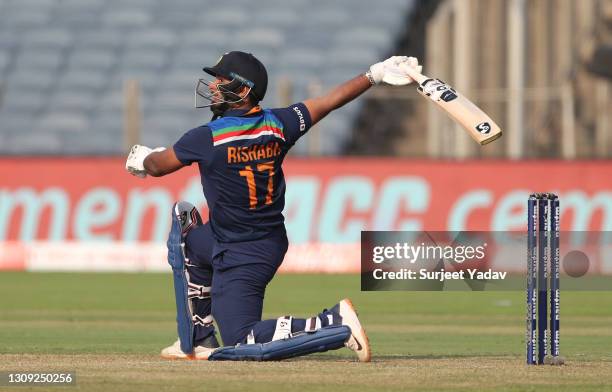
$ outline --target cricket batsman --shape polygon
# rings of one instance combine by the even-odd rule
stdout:
[[[195,88],[196,108],[209,107],[214,115],[210,122],[187,132],[170,148],[151,149],[141,145],[133,145],[125,166],[131,174],[143,178],[164,176],[194,163],[198,165],[204,194],[209,207],[209,219],[205,224],[195,207],[183,201],[173,205],[171,229],[168,240],[168,262],[172,266],[177,310],[177,327],[179,339],[161,352],[162,357],[169,359],[244,360],[277,360],[347,347],[355,352],[360,361],[367,362],[371,357],[370,344],[351,302],[346,299],[308,319],[285,316],[269,320],[261,320],[265,290],[281,264],[289,246],[282,213],[285,201],[285,181],[281,164],[291,147],[314,125],[332,111],[355,99],[375,84],[407,85],[413,81],[401,68],[408,66],[420,72],[418,60],[412,57],[396,56],[371,66],[368,71],[334,88],[325,95],[283,108],[265,109],[258,105],[267,92],[268,76],[265,66],[250,53],[234,51],[223,55],[214,66],[203,68],[212,80],[199,79]],[[223,346],[218,345],[214,321],[221,335]]]

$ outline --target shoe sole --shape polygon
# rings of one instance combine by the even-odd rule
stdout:
[[[182,356],[178,356],[166,354],[161,353],[160,355],[163,359],[180,361],[183,360],[208,360],[209,356],[213,353],[212,352],[209,352],[205,353],[201,353],[201,357],[196,353]]]
[[[210,354],[205,357],[199,357],[196,355],[190,355],[182,357],[173,356],[161,354],[161,358],[168,360],[178,361],[199,360],[208,360],[208,358]]]
[[[196,359],[195,356],[191,355],[187,355],[179,357],[180,356],[176,356],[170,355],[160,354],[161,358],[168,360],[182,361],[185,360],[192,360]]]
[[[368,338],[365,329],[361,325],[357,316],[358,316],[354,306],[350,299],[343,299],[340,303],[340,312],[343,319],[343,324],[348,325],[351,329],[351,333],[352,335],[362,347],[363,353],[356,352],[361,362],[370,362],[371,358],[371,350]],[[349,312],[345,315],[342,310],[343,306],[348,308]]]

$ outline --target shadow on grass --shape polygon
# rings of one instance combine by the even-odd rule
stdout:
[[[393,354],[389,355],[372,355],[373,360],[392,360],[396,359],[407,360],[444,359],[450,359],[473,358],[500,358],[511,357],[497,354],[452,354],[438,355],[434,354],[426,355],[402,355],[400,354],[396,355]]]
[[[380,355],[372,354],[372,362],[377,362],[399,360],[431,360],[478,358],[508,358],[513,356],[505,356],[497,354],[480,354],[476,355],[470,354],[455,354],[435,355],[437,354],[426,355],[392,354]],[[335,362],[339,361],[348,362],[357,362],[356,357],[348,357],[344,355],[315,355],[317,354],[301,357],[297,357],[283,361],[309,361],[326,362],[324,361]]]

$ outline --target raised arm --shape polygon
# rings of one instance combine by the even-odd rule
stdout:
[[[370,88],[374,84],[386,83],[392,85],[405,85],[414,81],[401,69],[400,65],[405,63],[412,67],[420,69],[417,59],[413,57],[399,56],[394,56],[384,61],[377,63],[371,66],[369,71],[337,86],[323,96],[318,97],[305,100],[304,103],[310,114],[313,125],[319,121],[332,111],[339,108],[353,100]]]
[[[160,147],[153,150],[145,146],[135,144],[132,148],[126,162],[126,169],[133,175],[143,178],[149,175],[155,177],[159,177],[173,172],[184,166],[177,158],[173,148],[167,148]]]
[[[173,148],[169,148],[162,151],[153,152],[146,157],[143,163],[143,165],[147,173],[152,176],[157,177],[163,176],[171,173],[183,167],[184,166],[177,158]]]
[[[372,83],[364,73],[334,88],[328,93],[322,96],[305,100],[304,105],[308,108],[313,125],[323,118],[332,111],[339,108],[353,100],[371,87]]]

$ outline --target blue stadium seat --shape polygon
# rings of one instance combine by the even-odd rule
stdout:
[[[171,2],[159,2],[160,11],[166,13],[172,10],[176,11],[180,10],[185,11],[189,11],[193,14],[200,15],[203,10],[211,9],[223,4],[218,4],[218,1],[214,0],[174,0]],[[235,0],[231,2],[233,6],[237,7],[242,4],[240,0]]]
[[[247,26],[251,19],[247,8],[241,8],[230,6],[223,7],[222,3],[215,7],[211,7],[204,10],[201,14],[202,21],[205,21],[204,26],[210,26],[219,27],[231,31],[241,27]]]
[[[8,154],[45,155],[52,155],[61,154],[63,147],[63,142],[61,138],[58,134],[51,132],[36,132],[31,128],[21,133],[16,133],[7,139],[7,143],[0,144],[0,150],[4,153]]]
[[[39,118],[36,128],[46,132],[57,133],[70,133],[87,135],[87,130],[89,126],[89,122],[86,116],[81,114],[77,114],[71,111],[65,110],[56,110],[58,111],[49,112]]]
[[[372,46],[360,46],[354,45],[350,46],[340,45],[329,49],[329,65],[331,65],[333,70],[329,73],[335,73],[343,70],[347,71],[346,66],[353,66],[358,68],[364,70],[374,62],[381,60],[377,48]]]
[[[151,9],[156,3],[155,1],[147,0],[107,0],[107,4],[108,4],[110,8],[118,9],[139,10],[144,10]]]
[[[97,98],[95,92],[81,88],[80,90],[61,90],[52,95],[49,104],[50,111],[51,110],[60,112],[63,111],[74,113],[86,113],[95,107],[97,103]]]
[[[371,28],[361,26],[348,29],[344,29],[336,34],[333,40],[336,46],[343,46],[349,48],[353,45],[357,44],[360,46],[366,46],[374,48],[384,48],[391,42],[392,36],[388,31],[381,27]]]
[[[164,91],[179,91],[188,92],[192,95],[196,84],[197,78],[204,75],[204,73],[201,69],[195,68],[192,73],[181,70],[172,70],[167,74],[160,77],[160,88]]]
[[[12,51],[17,47],[19,43],[17,33],[13,29],[7,28],[3,25],[2,18],[0,15],[0,45],[0,50],[8,51]],[[2,13],[0,11],[1,16]]]
[[[30,69],[22,68],[24,69],[19,69],[10,74],[7,85],[14,90],[23,90],[36,92],[42,94],[46,91],[53,85],[56,83],[57,75],[53,72],[46,72],[41,69]]]
[[[0,76],[7,69],[11,61],[11,57],[8,51],[9,50],[5,51],[0,51]]]
[[[85,30],[94,26],[98,24],[99,20],[99,11],[88,11],[68,11],[59,13],[54,19],[54,23],[60,23],[64,26],[68,27],[76,31]]]
[[[85,155],[89,157],[97,155],[115,155],[121,153],[125,154],[123,145],[124,141],[122,136],[120,135],[103,132],[97,132],[90,128],[87,132],[87,137],[78,137],[68,134],[58,134],[61,141],[61,153],[67,155]]]
[[[300,30],[286,31],[287,40],[291,45],[290,49],[301,48],[299,47],[315,48],[324,54],[330,43],[330,37],[333,32],[332,28],[328,28],[322,25],[322,28],[305,31]]]
[[[79,48],[90,49],[116,49],[122,47],[124,42],[123,35],[119,31],[111,29],[94,29],[96,30],[82,32],[77,38],[76,46]]]
[[[321,30],[329,33],[337,30],[342,26],[347,26],[351,21],[351,16],[345,7],[329,6],[323,6],[326,12],[319,12],[320,9],[315,6],[310,7],[310,9],[306,11],[303,17],[315,26],[317,26]]]
[[[144,27],[150,24],[152,19],[150,13],[140,9],[113,9],[109,11],[103,16],[102,20],[104,24],[112,28],[129,28]]]
[[[161,92],[152,103],[154,110],[159,111],[183,111],[194,107],[194,99],[193,95],[183,93],[179,92],[177,93],[173,93]]]
[[[71,90],[90,90],[96,92],[100,92],[108,85],[109,81],[108,75],[103,72],[96,72],[95,70],[87,69],[82,70],[77,68],[73,68],[61,76],[60,85],[64,88]]]
[[[33,132],[33,126],[35,120],[33,116],[24,115],[24,113],[15,111],[13,108],[4,107],[0,112],[0,119],[2,119],[2,125],[0,128],[0,135],[7,137],[14,134],[18,134],[30,132]],[[6,143],[0,143],[0,149],[4,144]]]
[[[0,13],[0,24],[4,27],[10,27],[16,29],[29,29],[47,25],[50,23],[51,17],[49,13],[43,10],[18,10],[13,12],[4,12]]]
[[[59,51],[68,47],[73,43],[74,37],[70,32],[64,29],[55,29],[46,28],[26,32],[22,41],[24,47],[35,49],[42,48],[49,50]]]
[[[119,69],[137,69],[153,71],[160,71],[168,59],[168,57],[164,48],[148,48],[144,49],[140,48],[127,49],[119,65]]]
[[[142,140],[146,145],[157,146],[169,146],[175,143],[180,137],[184,133],[196,125],[192,124],[188,124],[184,116],[179,114],[164,113],[160,115],[154,115],[147,117],[143,120],[143,129],[147,131],[142,133]]]
[[[278,62],[279,66],[284,70],[290,72],[299,73],[305,70],[311,73],[324,69],[326,62],[326,58],[320,49],[313,47],[303,47],[293,48],[282,52]],[[296,77],[299,75],[291,75]]]
[[[62,11],[79,10],[84,10],[98,11],[104,7],[108,2],[107,0],[62,0],[58,5]]]
[[[115,115],[123,109],[124,103],[124,95],[122,89],[119,87],[115,86],[115,88],[109,89],[100,97],[98,101],[99,111],[112,111],[116,112]]]
[[[89,125],[91,133],[99,134],[100,133],[107,133],[115,136],[116,137],[121,137],[123,130],[123,116],[121,111],[109,109],[101,109],[89,117]]]
[[[254,10],[253,16],[251,22],[252,26],[256,28],[273,26],[285,28],[294,29],[296,25],[299,25],[302,19],[300,14],[297,10],[286,7],[269,7],[261,6],[261,8]]]
[[[172,8],[158,10],[155,16],[156,24],[159,26],[174,30],[176,32],[182,31],[186,27],[193,26],[197,26],[201,20],[200,16],[191,9],[179,8],[178,9]],[[176,1],[173,1],[171,5],[175,6]],[[196,4],[195,7],[201,7],[201,4]]]
[[[160,83],[160,77],[159,73],[147,67],[141,68],[135,67],[119,69],[116,73],[114,73],[110,82],[111,86],[116,89],[123,90],[124,86],[124,83],[130,80],[134,80],[138,81],[140,89],[148,94],[157,89]]]
[[[3,111],[17,115],[22,116],[34,114],[44,107],[48,101],[48,98],[34,90],[27,91],[29,90],[19,88],[15,89],[9,88],[5,92],[2,102],[3,103],[2,107]],[[4,117],[0,117],[2,124],[0,128],[4,128]]]
[[[177,43],[176,35],[172,31],[165,29],[148,28],[137,32],[128,37],[127,42],[128,47],[141,49],[146,48],[169,48]]]
[[[74,70],[80,70],[97,71],[99,72],[108,70],[115,65],[118,60],[115,51],[111,49],[84,49],[82,50],[74,50],[68,59],[68,68]]]
[[[224,47],[230,43],[230,35],[226,30],[213,27],[202,27],[194,26],[194,29],[186,29],[180,37],[179,44],[182,47]]]
[[[237,47],[247,51],[251,50],[254,52],[259,48],[280,48],[284,42],[284,36],[279,29],[261,27],[263,28],[246,28],[239,31],[234,35],[233,41]]]
[[[14,7],[14,8],[27,10],[32,9],[50,8],[57,5],[60,2],[57,0],[17,0],[19,1],[14,1],[10,3],[10,7]]]
[[[210,50],[195,50],[191,48],[178,50],[174,56],[172,56],[169,72],[187,73],[191,73],[193,74],[202,70],[203,66],[213,62],[220,56],[218,52]]]
[[[31,70],[43,68],[48,69],[56,69],[63,63],[64,57],[61,52],[53,50],[43,49],[45,50],[29,49],[22,49],[16,57],[15,66],[16,70],[29,69]]]

